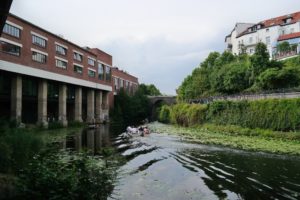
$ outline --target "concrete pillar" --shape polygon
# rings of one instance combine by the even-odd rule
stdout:
[[[102,107],[102,117],[103,121],[104,121],[108,122],[109,120],[109,92],[105,91],[104,93],[103,91],[102,98],[102,102],[103,100]]]
[[[61,122],[64,127],[66,127],[68,123],[67,120],[66,113],[67,103],[66,105],[67,97],[67,86],[65,84],[61,84],[59,87],[59,118],[58,116],[59,122]]]
[[[21,122],[22,118],[22,78],[20,75],[16,75],[18,76],[13,77],[11,81],[11,120],[15,121],[18,126]]]
[[[76,87],[75,92],[75,118],[74,116],[75,121],[81,122],[83,121],[82,118],[82,88],[80,87]]]
[[[95,121],[95,107],[94,109],[95,105],[93,104],[95,104],[94,100],[95,96],[95,94],[93,89],[89,89],[87,93],[87,123],[94,123]]]
[[[47,114],[47,99],[48,87],[47,82],[46,80],[42,80],[39,82],[38,89],[38,125],[39,125],[46,128],[48,127]]]
[[[96,95],[95,93],[96,98],[95,96],[96,102],[95,112],[96,114],[96,122],[98,123],[102,123],[101,117],[101,113],[102,97],[102,91],[100,90],[96,90]]]

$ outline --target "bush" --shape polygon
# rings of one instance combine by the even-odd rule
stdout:
[[[86,153],[77,154],[66,151],[48,151],[36,156],[30,164],[23,172],[20,176],[18,184],[19,194],[18,198],[27,199],[102,199],[106,199],[113,189],[113,184],[114,170],[106,167],[106,163],[99,158],[97,159],[91,157]]]
[[[207,121],[210,122],[223,125],[228,124],[251,128],[259,128],[275,130],[283,131],[292,130],[296,130],[300,128],[300,99],[267,99],[269,100],[247,101],[232,102],[228,101],[217,101],[210,104],[208,110]]]
[[[5,173],[14,173],[12,174],[18,173],[19,170],[26,166],[28,162],[44,145],[44,143],[39,136],[32,133],[23,129],[10,129],[0,137],[0,153],[1,151],[0,160],[0,172]]]
[[[207,107],[206,105],[196,104],[187,104],[181,103],[183,104],[177,104],[171,107],[170,114],[170,122],[175,123],[179,125],[186,126],[191,126],[199,124],[202,124],[205,120],[206,113]]]
[[[171,110],[170,106],[164,105],[163,105],[160,110],[159,113],[158,120],[161,122],[165,123],[169,123],[170,121],[170,108]]]

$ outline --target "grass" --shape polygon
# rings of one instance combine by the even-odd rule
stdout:
[[[226,146],[228,147],[246,150],[267,152],[281,154],[300,155],[300,132],[277,132],[269,130],[258,129],[254,129],[242,128],[238,126],[219,126],[211,124],[205,124],[201,126],[193,127],[181,127],[172,125],[168,125],[157,122],[149,123],[149,126],[152,132],[165,133],[182,136],[186,139],[191,141],[200,143],[205,144],[210,144]]]

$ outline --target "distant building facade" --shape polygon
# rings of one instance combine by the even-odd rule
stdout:
[[[137,91],[139,85],[138,78],[122,70],[117,67],[113,67],[112,70],[112,82],[113,84],[112,91],[110,99],[111,100],[110,105],[113,105],[114,102],[112,101],[114,100],[113,96],[118,95],[118,93],[122,90],[126,92],[127,94],[131,96],[132,95]]]
[[[280,58],[280,52],[278,52],[277,45],[282,42],[287,42],[291,45],[297,45],[289,52],[284,52],[288,54],[287,55],[292,53],[291,51],[295,54],[299,54],[300,22],[300,12],[294,13],[266,20],[254,24],[248,23],[237,23],[231,33],[225,37],[226,49],[234,54],[238,55],[242,53],[246,53],[251,55],[254,53],[256,44],[260,42],[266,44],[269,53],[271,58]]]
[[[10,13],[4,26],[0,39],[0,102],[2,106],[0,113],[0,117],[10,116],[10,119],[18,122],[31,123],[37,123],[43,126],[47,126],[48,122],[59,121],[66,127],[69,121],[84,121],[89,123],[100,122],[108,120],[109,108],[112,106],[114,89],[113,84],[113,78],[119,75],[113,75],[114,71],[112,67],[112,56],[96,48],[81,47],[61,37],[39,27]],[[130,75],[123,77],[123,81],[132,81]]]

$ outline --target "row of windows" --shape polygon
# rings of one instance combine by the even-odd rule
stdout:
[[[17,56],[20,56],[21,48],[21,47],[2,41],[0,43],[0,51],[6,53]],[[111,68],[109,67],[99,63],[98,66],[98,78],[103,81],[106,76],[105,80],[110,81],[111,77]],[[47,61],[47,55],[34,51],[32,51],[32,60],[36,61],[37,62],[45,64]],[[59,59],[56,59],[56,67],[64,69],[67,69],[67,62]],[[74,72],[81,74],[83,73],[83,67],[76,65],[74,65]],[[96,72],[92,70],[88,70],[88,76],[91,77],[96,77]],[[105,69],[105,73],[107,74],[104,74],[104,68]]]
[[[21,29],[12,25],[6,23],[3,29],[3,32],[10,35],[14,37],[20,38],[21,30]],[[39,46],[43,48],[46,48],[47,44],[47,40],[34,34],[32,34],[32,43]],[[56,44],[56,53],[62,55],[66,56],[67,54],[67,48],[64,47],[60,45]],[[79,53],[75,52],[73,54],[73,58],[78,61],[81,62],[83,61],[83,55]],[[95,61],[92,59],[88,58],[88,64],[92,66],[95,66]]]

